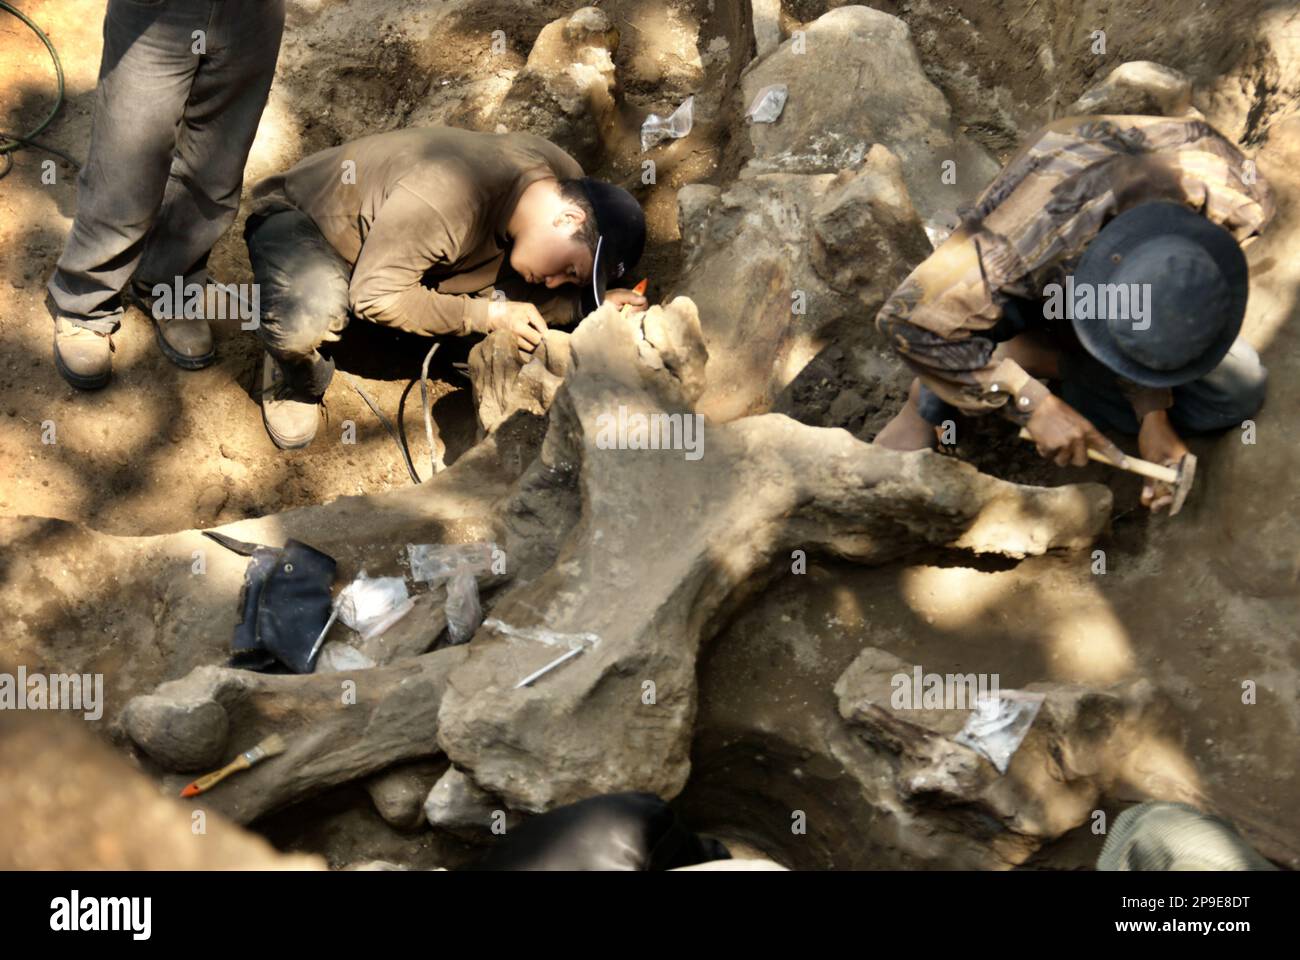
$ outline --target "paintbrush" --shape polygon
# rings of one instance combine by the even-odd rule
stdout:
[[[267,737],[253,748],[242,753],[233,761],[221,769],[203,776],[186,786],[179,795],[183,798],[194,796],[210,789],[233,773],[250,768],[263,760],[284,752],[286,746],[283,736],[277,733]]]

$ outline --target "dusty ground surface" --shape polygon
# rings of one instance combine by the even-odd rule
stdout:
[[[1175,521],[1151,521],[1136,506],[1136,483],[1091,468],[1088,477],[1111,483],[1118,504],[1103,577],[1093,574],[1091,556],[1052,556],[994,569],[960,557],[866,571],[815,557],[806,575],[786,579],[727,626],[702,665],[697,774],[683,802],[719,833],[736,826],[707,799],[718,781],[792,783],[794,768],[765,761],[785,724],[834,707],[830,686],[863,644],[877,645],[940,672],[998,672],[1004,688],[1040,679],[1106,682],[1145,673],[1176,696],[1189,734],[1178,756],[1152,758],[1153,766],[1193,767],[1208,799],[1238,822],[1264,851],[1284,860],[1300,841],[1300,766],[1294,746],[1300,727],[1300,539],[1294,478],[1300,317],[1296,316],[1300,135],[1284,122],[1300,100],[1293,48],[1300,30],[1287,4],[1240,0],[1227,12],[1170,0],[1118,9],[1113,3],[1042,0],[1002,4],[888,1],[869,4],[907,19],[923,61],[968,130],[1001,158],[1019,139],[1124,60],[1152,59],[1187,72],[1197,84],[1196,104],[1225,132],[1256,152],[1280,204],[1273,230],[1250,252],[1253,286],[1247,332],[1273,373],[1273,388],[1253,447],[1234,436],[1194,442],[1205,468],[1194,503]],[[41,184],[40,152],[23,151],[0,189],[0,516],[53,516],[130,536],[201,527],[410,484],[396,449],[363,402],[339,377],[329,393],[330,423],[308,450],[282,454],[267,440],[250,389],[261,364],[257,342],[232,326],[218,330],[219,362],[198,374],[179,371],[158,354],[146,318],[132,309],[118,335],[114,382],[100,394],[84,395],[66,385],[53,368],[44,287],[76,208],[73,173],[61,164],[56,184]],[[249,183],[325,145],[403,124],[447,121],[485,129],[541,27],[580,2],[391,2],[381,5],[292,1],[279,74],[246,174]],[[697,132],[661,152],[658,183],[641,193],[649,218],[651,294],[669,292],[677,268],[675,191],[683,182],[727,182],[743,159],[733,82],[751,51],[742,6],[694,0],[654,4],[607,2],[623,36],[616,62],[626,97],[624,126],[594,172],[625,180],[640,172],[635,132],[646,111],[672,109],[686,93],[697,92]],[[431,849],[428,834],[396,836],[347,788],[312,805],[310,819],[281,814],[266,830],[284,848],[327,853],[333,866],[376,856],[428,867],[455,854]],[[34,0],[23,7],[50,35],[63,57],[69,99],[44,140],[84,157],[99,53],[103,0]],[[47,111],[54,85],[45,49],[17,20],[0,14],[0,129],[26,131]],[[423,350],[419,340],[354,329],[340,358],[391,417]],[[1048,484],[1079,478],[1044,466],[993,423],[962,433],[961,453],[989,472]],[[453,460],[474,441],[467,384],[449,365],[464,354],[443,348],[436,413]],[[240,220],[213,253],[213,270],[223,280],[249,280]],[[727,726],[740,716],[764,716],[772,738],[723,756]],[[1087,865],[1101,839],[1084,836],[1040,858],[1045,867]],[[787,28],[839,4],[786,0]],[[1091,33],[1100,24],[1108,31],[1105,55],[1090,53]],[[507,30],[507,53],[484,52],[495,29]],[[422,429],[410,430],[414,459],[427,464]],[[341,424],[356,422],[356,446],[340,444]],[[1257,704],[1240,702],[1246,679],[1259,685]],[[56,424],[57,444],[41,443],[45,420]],[[854,425],[878,423],[887,411],[869,410]],[[418,424],[418,403],[407,400],[408,427]]]

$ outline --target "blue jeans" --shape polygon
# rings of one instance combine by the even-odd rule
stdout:
[[[238,210],[244,167],[272,82],[284,23],[284,0],[109,0],[103,31],[104,40],[89,152],[78,179],[78,205],[74,224],[48,288],[54,307],[72,322],[106,334],[118,329],[123,309],[120,294],[133,276],[146,285],[202,276],[211,248],[233,221]],[[201,30],[205,53],[194,52]]]
[[[1172,388],[1173,403],[1168,412],[1171,424],[1182,434],[1212,433],[1236,427],[1256,414],[1263,405],[1267,384],[1267,372],[1254,348],[1246,340],[1238,339],[1218,366],[1200,379]],[[1063,399],[1097,426],[1127,434],[1138,434],[1140,425],[1128,401],[1121,395],[1112,374],[1089,357],[1091,364],[1078,362],[1074,357],[1062,358],[1059,393]]]

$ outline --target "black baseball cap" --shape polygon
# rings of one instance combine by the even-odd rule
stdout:
[[[1240,332],[1248,298],[1248,266],[1239,244],[1230,232],[1180,203],[1157,200],[1131,208],[1108,223],[1088,245],[1074,273],[1074,280],[1100,289],[1103,284],[1147,284],[1150,294],[1148,325],[1141,328],[1126,318],[1073,318],[1073,329],[1084,348],[1112,371],[1137,384],[1153,387],[1177,386],[1202,377],[1221,362]]]
[[[583,315],[599,309],[610,281],[618,281],[634,268],[643,253],[646,234],[644,214],[639,203],[627,190],[608,182],[584,176],[577,181],[595,213],[598,238],[594,253],[591,283],[582,293]]]

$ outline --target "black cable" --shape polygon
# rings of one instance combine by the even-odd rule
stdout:
[[[400,397],[397,413],[397,426],[404,457],[413,463],[409,450],[409,444],[404,425],[404,410],[406,399],[416,382],[414,378],[407,383]]]
[[[0,0],[0,9],[15,16],[35,33],[49,52],[55,69],[57,82],[57,93],[54,105],[42,122],[33,130],[22,136],[0,132],[0,154],[6,162],[0,174],[1,179],[9,173],[13,165],[12,153],[23,147],[35,147],[57,155],[79,168],[80,164],[77,160],[61,150],[35,140],[36,136],[46,129],[58,112],[64,100],[65,86],[62,64],[56,49],[44,31],[22,12],[4,0]]]
[[[344,372],[344,376],[373,412],[377,416],[401,451],[413,483],[417,484],[421,482],[419,478],[407,449],[393,424],[370,396],[355,380],[350,374]]]

